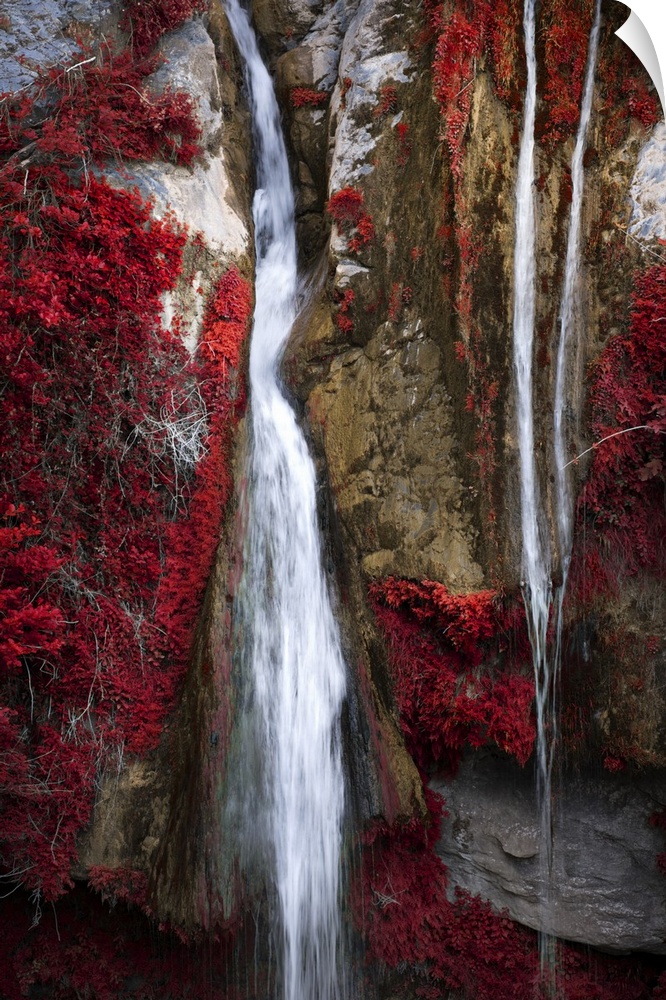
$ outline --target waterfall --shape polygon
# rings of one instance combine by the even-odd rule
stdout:
[[[541,809],[541,828],[549,834],[542,841],[550,868],[550,796],[549,791],[550,761],[546,704],[550,687],[550,667],[547,648],[547,634],[552,593],[550,547],[540,497],[535,457],[532,391],[532,365],[535,325],[536,229],[534,188],[535,172],[535,125],[537,73],[535,47],[535,0],[524,0],[524,29],[527,64],[527,82],[516,191],[516,230],[514,260],[514,289],[513,348],[516,383],[519,455],[522,541],[522,588],[535,671],[537,722],[537,767],[538,797]]]
[[[564,432],[564,420],[567,397],[566,381],[568,352],[576,321],[576,283],[579,265],[579,249],[584,183],[584,156],[591,113],[601,20],[601,0],[596,0],[595,13],[590,39],[579,126],[571,164],[572,196],[563,287],[559,316],[559,333],[553,415],[556,500],[556,518],[562,579],[557,598],[556,635],[556,661],[559,661],[559,647],[561,635],[561,607],[569,570],[573,537],[573,504],[567,467],[569,463]]]
[[[225,0],[230,24],[245,65],[254,129],[257,187],[253,205],[256,252],[256,305],[250,355],[250,442],[247,475],[248,505],[242,576],[235,613],[248,712],[243,788],[237,792],[244,800],[241,846],[260,843],[268,885],[272,950],[277,953],[281,991],[286,1000],[333,1000],[341,995],[339,898],[344,791],[339,725],[345,686],[345,667],[323,567],[317,515],[315,469],[295,415],[281,391],[278,364],[295,316],[296,255],[293,195],[277,103],[269,74],[262,62],[247,13],[236,0]]]
[[[572,198],[560,314],[553,411],[553,429],[555,465],[555,514],[562,578],[555,597],[555,649],[549,649],[548,628],[553,599],[551,573],[553,560],[548,526],[540,495],[534,448],[532,365],[535,327],[536,229],[534,186],[535,172],[535,119],[536,101],[535,0],[524,0],[524,29],[527,72],[524,119],[518,164],[514,269],[514,366],[516,381],[521,507],[523,593],[535,675],[537,726],[537,794],[540,828],[540,852],[544,887],[544,924],[548,920],[549,886],[552,869],[552,822],[551,779],[558,726],[556,692],[561,649],[562,607],[571,555],[573,532],[573,505],[566,469],[567,462],[563,427],[567,394],[567,360],[576,317],[576,293],[584,180],[584,155],[592,106],[601,17],[601,0],[596,0],[595,15],[590,37],[580,119],[571,166]],[[547,960],[552,968],[554,957],[551,940],[542,932],[541,945],[542,968]]]

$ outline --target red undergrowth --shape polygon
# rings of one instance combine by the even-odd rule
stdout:
[[[392,970],[408,962],[410,969],[410,990],[423,997],[440,997],[449,989],[461,990],[464,997],[476,1000],[513,1000],[517,997],[539,999],[548,995],[540,980],[537,934],[512,922],[507,913],[496,913],[489,903],[458,888],[452,893],[447,892],[447,869],[435,852],[445,805],[439,796],[425,789],[429,818],[425,823],[414,819],[405,824],[375,823],[365,834],[361,870],[352,898],[355,920],[365,936],[368,958]],[[558,956],[558,996],[565,1000],[646,1000],[661,993],[652,991],[658,973],[647,963],[592,955],[586,950],[561,945]]]
[[[535,736],[532,708],[534,685],[529,666],[531,662],[522,605],[502,600],[493,590],[463,595],[452,595],[443,585],[429,581],[415,582],[390,578],[370,584],[370,594],[378,623],[387,640],[402,728],[409,751],[423,770],[434,763],[455,765],[466,742],[477,747],[492,742],[524,764],[531,754]]]
[[[620,559],[624,574],[646,570],[662,575],[665,564],[666,513],[663,505],[665,470],[666,395],[663,388],[666,375],[666,337],[663,330],[666,312],[666,267],[658,264],[637,277],[628,331],[612,338],[592,367],[589,396],[590,414],[590,433],[594,441],[594,460],[578,502],[579,533],[592,530],[597,562],[603,561],[603,553],[611,553],[614,561]],[[609,572],[617,573],[617,564]]]
[[[251,289],[234,269],[224,276],[207,311],[200,356],[190,359],[177,332],[162,328],[162,299],[180,276],[185,235],[168,218],[158,222],[136,194],[116,190],[87,168],[94,158],[164,156],[189,161],[196,125],[183,125],[189,104],[176,94],[152,103],[134,92],[143,72],[121,57],[106,64],[47,72],[30,92],[6,100],[0,113],[0,354],[4,374],[0,389],[0,861],[4,873],[52,901],[68,887],[77,834],[88,821],[98,781],[109,768],[122,768],[125,755],[144,754],[156,747],[186,668],[191,636],[231,488],[227,462],[233,423],[244,399],[236,368],[251,309]]]
[[[30,926],[34,908],[21,894],[0,902],[3,921],[3,960],[0,964],[0,995],[5,1000],[23,1000],[27,997],[47,996],[53,1000],[75,1000],[80,997],[95,1000],[120,1000],[131,997],[141,1000],[186,1000],[193,997],[204,1000],[223,997],[227,1000],[239,1000],[239,995],[227,983],[226,966],[230,959],[231,938],[223,937],[210,946],[184,944],[166,932],[156,936],[152,925],[139,910],[123,901],[122,892],[104,902],[79,886],[53,907],[46,907],[38,924]]]
[[[311,88],[295,87],[290,90],[290,101],[293,108],[308,107],[318,107],[328,102],[330,96],[328,92]]]
[[[105,159],[134,160],[162,159],[188,165],[199,152],[200,129],[195,117],[192,99],[186,93],[167,91],[157,97],[144,87],[144,78],[158,67],[155,59],[136,59],[127,51],[117,54],[101,48],[95,60],[70,68],[55,67],[42,71],[30,91],[5,98],[0,110],[0,154],[5,162],[2,170],[5,185],[13,174],[22,185],[27,168],[26,191],[19,194],[18,199],[25,199],[59,169],[82,170],[92,161],[99,162]]]
[[[122,27],[129,32],[133,50],[138,55],[144,55],[151,51],[163,34],[178,27],[193,15],[207,11],[209,6],[206,0],[125,0],[121,20]]]
[[[371,216],[365,211],[363,193],[357,189],[351,187],[347,187],[333,194],[327,203],[327,211],[335,222],[339,230],[348,239],[348,249],[352,252],[357,253],[374,239],[375,231]]]

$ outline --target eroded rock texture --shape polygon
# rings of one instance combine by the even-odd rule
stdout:
[[[534,800],[533,775],[508,761],[481,756],[466,758],[454,780],[433,782],[433,788],[445,796],[448,812],[436,850],[449,870],[452,883],[490,900],[500,909],[507,908],[512,918],[546,933],[611,951],[636,950],[664,953],[666,914],[662,875],[654,861],[664,842],[658,830],[648,824],[654,812],[663,808],[666,791],[663,775],[626,777],[601,771],[592,776],[564,775],[557,783],[554,825],[552,878],[549,883],[539,848],[539,831]]]

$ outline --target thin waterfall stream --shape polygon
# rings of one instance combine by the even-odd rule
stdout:
[[[523,593],[535,675],[537,725],[537,805],[539,817],[542,877],[545,888],[542,903],[544,925],[548,925],[553,859],[552,775],[558,728],[557,686],[561,656],[562,612],[573,541],[573,506],[567,464],[565,420],[569,395],[568,362],[577,320],[577,282],[580,263],[580,239],[584,184],[584,158],[591,115],[601,20],[601,0],[597,0],[589,43],[579,125],[571,164],[572,196],[560,312],[553,409],[553,445],[555,464],[555,517],[561,576],[561,582],[553,593],[550,532],[539,488],[535,451],[532,367],[534,350],[536,299],[535,121],[537,93],[537,70],[535,44],[536,0],[525,0],[523,19],[527,68],[527,82],[516,191],[516,230],[514,264],[514,366],[516,382],[521,508]],[[552,942],[547,933],[540,934],[542,966],[553,964]],[[554,603],[554,641],[549,643],[548,630]]]
[[[247,522],[242,573],[235,612],[243,672],[250,690],[246,743],[253,770],[243,789],[241,845],[260,842],[269,905],[271,947],[278,964],[278,993],[287,1000],[334,1000],[342,994],[340,962],[340,883],[342,828],[345,800],[340,738],[340,712],[345,693],[346,675],[338,630],[323,569],[317,512],[315,468],[293,410],[282,393],[278,367],[296,312],[297,273],[293,191],[273,83],[261,59],[247,13],[236,0],[225,0],[229,21],[245,66],[253,122],[257,184],[253,207],[256,253],[256,303],[250,354],[250,431]]]
[[[591,115],[601,22],[601,0],[596,0],[594,19],[589,42],[586,72],[582,98],[580,120],[571,164],[572,194],[564,278],[559,316],[559,332],[553,412],[553,436],[556,494],[556,519],[562,579],[556,599],[556,612],[555,661],[559,664],[562,624],[562,604],[566,588],[573,541],[573,502],[570,483],[569,458],[564,426],[567,404],[567,384],[568,356],[577,321],[577,282],[580,263],[580,239],[584,186],[584,158]]]

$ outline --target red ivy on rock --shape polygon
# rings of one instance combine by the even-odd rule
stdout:
[[[325,91],[301,87],[295,87],[290,90],[290,101],[293,108],[310,107],[318,107],[326,103],[329,99],[329,93]]]
[[[351,187],[347,187],[333,194],[327,203],[327,210],[335,222],[341,233],[347,237],[349,250],[356,253],[374,239],[375,231],[371,216],[365,211],[363,193],[357,189]]]
[[[365,937],[368,958],[393,970],[409,964],[412,990],[415,976],[422,980],[415,993],[420,996],[441,996],[448,990],[461,990],[463,996],[472,1000],[511,1000],[552,995],[540,980],[537,934],[513,922],[506,912],[497,913],[488,902],[461,889],[450,890],[446,868],[435,851],[444,812],[444,801],[428,789],[424,790],[430,815],[425,823],[415,819],[403,824],[374,823],[364,835],[361,869],[351,898],[355,920]],[[562,945],[558,954],[557,995],[564,1000],[648,1000],[657,972],[647,964],[591,955],[588,951]]]
[[[195,124],[182,125],[189,105],[173,95],[149,100],[135,90],[142,77],[125,56],[108,63],[43,74],[30,92],[6,100],[0,119],[0,355],[4,375],[0,390],[0,865],[5,873],[51,900],[68,888],[77,835],[89,819],[96,785],[105,769],[122,766],[124,754],[143,754],[156,746],[184,673],[193,629],[231,489],[228,460],[233,423],[245,400],[237,370],[251,310],[251,289],[234,268],[223,277],[207,313],[200,357],[190,358],[176,332],[162,328],[163,297],[180,275],[185,236],[168,218],[158,222],[136,194],[115,190],[87,168],[95,156],[169,156],[189,160]]]
[[[532,706],[534,690],[522,604],[503,602],[493,590],[454,596],[441,584],[430,581],[415,582],[391,578],[369,585],[376,618],[388,643],[401,722],[410,753],[423,769],[434,761],[455,764],[466,741],[473,746],[494,743],[524,764],[530,756],[535,736]]]
[[[207,0],[125,0],[121,22],[124,29],[129,32],[133,50],[138,55],[144,55],[151,51],[163,34],[178,27],[193,15],[204,13],[209,7]]]
[[[105,902],[79,885],[55,906],[45,908],[40,923],[31,925],[35,909],[21,893],[0,902],[3,925],[3,949],[0,964],[0,996],[5,1000],[24,1000],[28,997],[47,996],[52,1000],[126,1000],[130,997],[140,1000],[192,1000],[241,999],[228,983],[231,935],[201,946],[185,944],[163,929],[158,936],[152,923],[136,908],[125,903],[120,882],[111,892],[109,879],[104,879],[100,869],[93,871],[93,879],[104,883],[101,889]],[[121,877],[134,886],[137,874],[120,870]]]
[[[22,182],[28,169],[25,195],[34,191],[36,182],[53,172],[56,164],[78,170],[91,162],[112,158],[137,160],[162,159],[188,165],[199,152],[200,128],[195,117],[192,99],[186,93],[169,91],[156,96],[144,86],[145,77],[157,68],[157,59],[135,60],[130,52],[115,54],[102,48],[95,58],[66,68],[54,67],[42,71],[29,92],[5,98],[0,120],[0,154],[8,158],[2,173],[14,173]]]
[[[578,503],[580,534],[584,523],[588,532],[593,526],[595,541],[603,541],[603,548],[621,556],[624,572],[634,573],[644,568],[661,575],[665,565],[666,514],[663,502],[666,463],[666,395],[664,389],[666,374],[666,266],[656,265],[637,278],[628,332],[613,337],[592,367],[589,399],[591,408],[590,431],[594,439],[594,461]]]

